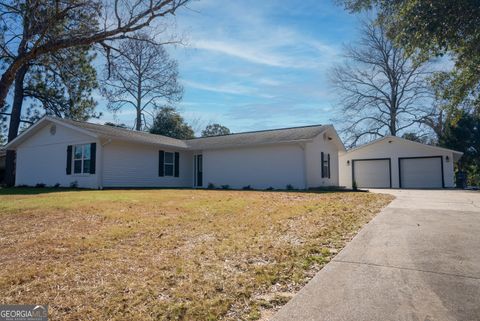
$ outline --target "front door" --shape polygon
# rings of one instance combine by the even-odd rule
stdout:
[[[203,160],[202,155],[195,155],[194,164],[195,162],[195,186],[198,187],[202,187],[203,185],[203,169],[202,171],[203,164]]]

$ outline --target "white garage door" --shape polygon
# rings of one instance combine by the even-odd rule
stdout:
[[[367,188],[391,188],[390,179],[390,159],[379,159],[377,160],[353,160],[353,176],[356,183],[358,187]]]
[[[443,188],[442,169],[442,161],[441,157],[430,157],[426,158],[400,158],[400,188]]]

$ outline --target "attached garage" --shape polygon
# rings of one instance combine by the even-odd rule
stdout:
[[[387,136],[349,150],[339,156],[340,185],[351,189],[354,181],[359,188],[450,188],[455,187],[454,178],[454,165],[462,156],[461,152],[411,141],[402,138],[391,136]]]
[[[439,156],[434,156],[432,157],[423,157],[399,158],[399,188],[444,188],[443,157]]]
[[[390,159],[357,159],[352,161],[352,171],[353,179],[356,183],[358,187],[363,188],[391,188],[391,163]]]

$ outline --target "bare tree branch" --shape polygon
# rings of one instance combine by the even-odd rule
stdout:
[[[109,102],[107,107],[115,113],[128,106],[134,107],[136,112],[135,123],[136,130],[147,129],[150,122],[146,119],[153,119],[154,113],[151,111],[160,106],[181,100],[183,89],[177,82],[178,74],[177,63],[169,57],[163,46],[156,44],[150,37],[143,33],[135,33],[132,38],[124,39],[116,51],[116,55],[111,57],[105,68],[107,73],[102,90],[103,95],[107,98]]]
[[[332,84],[339,94],[338,120],[343,124],[342,133],[347,136],[347,145],[353,146],[368,139],[372,139],[387,135],[399,135],[404,130],[420,124],[436,111],[432,107],[433,95],[428,78],[430,74],[427,64],[421,65],[416,64],[403,50],[394,46],[392,42],[388,39],[382,26],[371,22],[365,22],[362,28],[362,36],[357,46],[346,47],[346,62],[333,68],[331,74]]]

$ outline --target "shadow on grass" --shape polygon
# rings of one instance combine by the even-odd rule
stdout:
[[[163,190],[183,190],[198,191],[196,190],[206,191],[229,192],[227,191],[246,192],[285,193],[313,193],[317,194],[330,193],[367,192],[367,190],[356,190],[340,188],[314,188],[306,190],[292,189],[276,189],[272,190],[260,189],[238,189],[204,188],[200,189],[196,188],[186,188],[164,187],[152,188],[124,187],[117,187],[115,188],[104,188],[105,191],[118,190],[130,190],[134,191],[136,190],[140,191],[142,190],[146,191]],[[48,187],[41,188],[35,187],[10,187],[0,188],[0,195],[35,195],[52,193],[67,192],[96,191],[100,191],[93,189],[71,188],[66,188],[58,187],[60,188]]]
[[[34,195],[52,193],[63,192],[82,191],[86,191],[86,189],[61,188],[61,187],[57,188],[49,187],[42,188],[32,187],[10,187],[6,188],[0,188],[0,196],[3,195]]]

